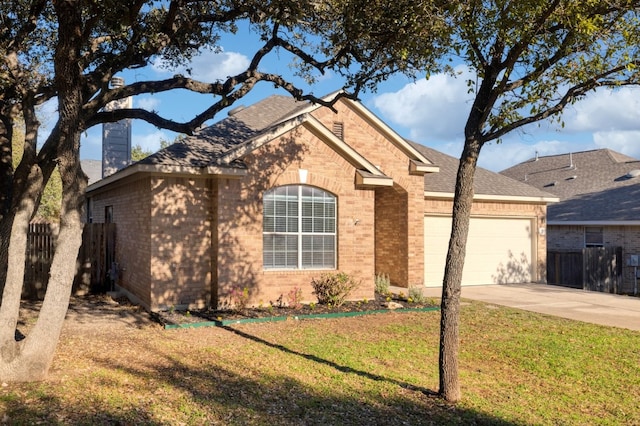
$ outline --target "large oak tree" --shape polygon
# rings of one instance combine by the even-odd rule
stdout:
[[[59,336],[68,305],[83,225],[81,219],[87,180],[79,161],[80,136],[83,131],[98,124],[126,119],[140,119],[162,128],[188,134],[245,95],[259,83],[264,82],[286,90],[294,97],[331,105],[334,100],[324,101],[304,92],[289,79],[260,70],[264,58],[277,52],[295,58],[300,76],[308,78],[330,71],[343,78],[346,90],[336,96],[356,96],[363,89],[371,88],[391,74],[432,67],[441,46],[440,37],[448,31],[431,2],[400,0],[388,5],[381,1],[250,0],[246,1],[220,0],[11,0],[0,3],[0,284],[4,287],[0,309],[0,381],[40,380],[47,374]],[[19,341],[15,338],[24,273],[27,226],[39,205],[42,192],[54,169],[60,172],[63,191],[57,249],[53,258],[47,290],[37,322],[26,338]],[[123,70],[143,67],[158,59],[170,65],[184,65],[203,48],[218,49],[221,35],[235,32],[239,22],[250,26],[260,43],[247,69],[222,81],[197,81],[183,74],[162,80],[138,81],[116,88],[109,87],[112,77]],[[156,112],[137,108],[105,111],[106,104],[128,97],[181,89],[207,96],[211,103],[187,122],[176,122]],[[58,120],[41,148],[37,145],[39,124],[35,108],[50,100],[58,100]],[[25,132],[22,158],[15,170],[12,164],[12,133],[17,119],[23,123]]]
[[[466,243],[474,194],[473,183],[479,154],[484,145],[526,125],[550,118],[560,119],[562,110],[598,88],[615,88],[640,82],[638,68],[640,57],[640,2],[632,0],[473,0],[454,5],[449,16],[453,34],[451,56],[467,66],[477,75],[477,80],[468,82],[472,103],[464,130],[464,146],[459,163],[453,207],[453,222],[445,269],[441,307],[440,374],[440,394],[449,401],[458,401],[461,395],[458,373],[459,325],[459,302]]]

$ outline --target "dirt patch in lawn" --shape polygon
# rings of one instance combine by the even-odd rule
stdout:
[[[71,297],[63,329],[63,334],[112,334],[116,335],[124,328],[131,328],[135,329],[158,326],[157,320],[144,309],[131,303],[126,299],[115,300],[107,295],[88,295],[84,296]],[[19,335],[27,335],[37,321],[42,302],[38,301],[23,301],[21,305],[17,333]]]

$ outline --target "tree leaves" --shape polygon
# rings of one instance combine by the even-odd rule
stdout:
[[[640,32],[638,21],[638,1],[573,1],[569,0],[516,2],[478,0],[459,7],[453,18],[459,29],[454,35],[452,50],[477,72],[478,77],[486,81],[487,90],[484,99],[477,99],[483,112],[479,130],[482,142],[495,139],[514,129],[536,121],[559,115],[565,106],[574,102],[598,87],[613,87],[639,83],[636,65],[640,59],[637,43]]]

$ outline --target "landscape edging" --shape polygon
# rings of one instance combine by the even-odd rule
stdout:
[[[190,323],[171,324],[167,323],[163,323],[164,330],[175,329],[209,327],[224,327],[235,324],[259,323],[268,322],[274,322],[290,320],[317,319],[352,317],[391,312],[426,312],[439,310],[439,307],[426,307],[424,308],[412,308],[390,309],[363,311],[345,312],[337,312],[316,314],[293,315],[258,318],[243,318],[224,320],[214,320]]]

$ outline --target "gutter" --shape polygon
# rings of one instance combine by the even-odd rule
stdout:
[[[87,194],[137,173],[154,174],[170,174],[186,176],[209,176],[214,175],[229,178],[240,178],[246,175],[246,170],[237,168],[213,166],[200,167],[184,166],[158,165],[138,164],[134,164],[92,184],[87,189]]]
[[[553,203],[561,201],[556,197],[532,196],[523,196],[501,195],[479,194],[474,194],[473,200],[484,201],[493,201],[516,202],[539,203]],[[453,199],[455,194],[454,193],[436,192],[424,191],[424,198],[437,199]]]
[[[567,226],[640,226],[640,220],[613,220],[609,221],[605,220],[592,220],[576,221],[578,220],[568,221],[548,220],[546,225]]]

